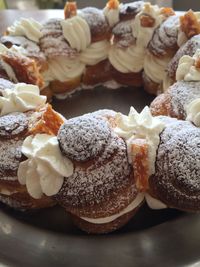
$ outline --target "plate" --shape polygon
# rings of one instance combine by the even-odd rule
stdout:
[[[6,266],[19,266],[38,267],[55,266],[80,267],[85,266],[90,267],[102,267],[157,266],[199,266],[200,262],[199,243],[200,245],[200,215],[183,213],[175,210],[166,210],[156,211],[150,210],[145,204],[131,221],[123,228],[111,234],[103,235],[87,235],[76,228],[72,223],[70,219],[62,208],[58,207],[47,209],[32,213],[23,213],[14,211],[0,204],[0,262]],[[93,90],[85,90],[85,92],[77,92],[70,98],[63,101],[57,100],[53,101],[53,107],[58,111],[68,118],[80,115],[100,109],[107,108],[113,109],[127,114],[131,105],[132,105],[139,111],[151,102],[153,98],[147,94],[141,89],[127,88],[123,88],[116,90],[108,90],[100,87]]]

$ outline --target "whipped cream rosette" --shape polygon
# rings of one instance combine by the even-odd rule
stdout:
[[[37,199],[42,197],[43,193],[48,196],[52,196],[58,193],[62,186],[65,177],[72,175],[73,171],[73,165],[71,161],[65,157],[63,157],[59,148],[58,139],[54,136],[43,134],[37,134],[34,136],[30,136],[25,139],[22,146],[22,152],[28,159],[20,164],[18,171],[18,179],[21,184],[26,185],[27,189],[29,193],[32,197]]]
[[[187,81],[200,81],[200,70],[198,66],[198,62],[200,62],[200,48],[199,50],[198,48],[193,56],[185,55],[179,59],[178,67],[176,73],[176,80],[178,81],[182,80]]]

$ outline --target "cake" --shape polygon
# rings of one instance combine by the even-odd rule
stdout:
[[[75,1],[66,2],[63,19],[53,18],[43,23],[37,22],[33,19],[22,19],[8,28],[5,35],[1,38],[0,55],[0,140],[1,144],[0,185],[0,200],[11,207],[20,210],[34,210],[60,204],[79,228],[89,233],[107,233],[118,229],[126,224],[137,212],[145,201],[151,209],[172,208],[189,212],[200,212],[199,177],[199,163],[200,89],[200,60],[199,39],[200,29],[199,14],[191,11],[179,16],[170,8],[163,8],[139,1],[127,4],[121,4],[116,0],[110,0],[103,10],[89,7],[78,11]],[[151,94],[158,95],[151,104],[150,109],[146,107],[139,114],[132,106],[128,115],[109,110],[102,110],[67,120],[45,102],[53,96],[64,98],[83,88],[93,88],[100,84],[113,88],[131,86],[132,88],[144,86],[145,90]]]

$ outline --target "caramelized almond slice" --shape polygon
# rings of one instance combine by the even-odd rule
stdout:
[[[155,19],[152,17],[146,14],[143,14],[140,18],[141,26],[143,27],[150,28],[154,26],[155,24]]]
[[[200,24],[196,16],[192,10],[189,10],[185,15],[180,17],[181,30],[185,33],[188,38],[189,39],[194,36],[200,33]]]
[[[117,0],[111,0],[107,3],[109,4],[107,4],[109,9],[118,9],[119,5],[119,1]]]
[[[161,12],[160,13],[166,17],[167,17],[175,15],[175,13],[173,9],[169,7],[163,7],[162,9],[161,7]]]
[[[46,105],[41,108],[41,106],[32,116],[32,120],[29,125],[29,133],[34,135],[39,133],[43,133],[51,135],[57,135],[58,131],[63,123],[64,121],[62,117],[55,111],[53,109],[51,105],[50,104],[46,104]]]
[[[64,8],[64,13],[65,19],[70,18],[71,18],[77,15],[77,5],[75,1],[67,1]]]
[[[145,139],[135,139],[132,145],[131,151],[133,156],[133,163],[134,175],[136,182],[137,188],[141,191],[146,191],[146,190],[148,187],[149,170],[148,165],[148,145]]]

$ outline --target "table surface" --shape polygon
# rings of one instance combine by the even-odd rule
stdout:
[[[200,237],[199,233],[200,215],[181,213],[172,210],[152,211],[144,207],[126,227],[119,231],[110,235],[100,236],[88,236],[77,230],[73,225],[63,210],[43,211],[30,215],[26,215],[6,210],[0,206],[0,263],[2,262],[9,266],[28,266],[33,267],[44,266],[81,266],[93,267],[112,266],[119,267],[124,266],[128,267],[137,266],[193,266],[200,261],[199,251]],[[140,110],[145,105],[150,103],[151,99],[143,90],[134,90],[130,88],[113,92],[100,90],[96,91],[92,90],[85,93],[84,96],[78,94],[65,102],[55,101],[54,105],[59,112],[63,113],[69,110],[74,112],[71,116],[80,114],[80,108],[83,113],[91,111],[96,108],[118,108],[119,111],[126,112],[131,104]],[[22,17],[32,17],[40,21],[53,17],[63,17],[63,10],[51,10],[29,11],[6,10],[0,12],[0,32],[3,33],[7,26],[11,25],[13,21]]]

